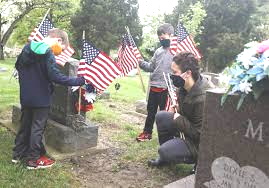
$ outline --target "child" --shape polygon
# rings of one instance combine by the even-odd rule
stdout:
[[[166,23],[162,25],[157,29],[157,34],[161,44],[161,47],[156,50],[150,62],[143,61],[139,63],[140,68],[147,72],[151,72],[150,81],[150,88],[148,101],[147,108],[148,113],[145,124],[143,132],[135,139],[138,141],[146,141],[152,139],[152,133],[153,125],[155,120],[155,116],[159,107],[160,110],[164,110],[167,98],[168,90],[163,76],[163,72],[166,73],[171,73],[171,64],[173,56],[170,51],[170,40],[174,33],[174,27],[170,24]]]
[[[13,150],[13,157],[12,162],[16,163],[23,159],[26,160],[27,168],[30,169],[46,168],[53,165],[54,161],[45,157],[46,151],[42,142],[42,139],[48,117],[52,94],[53,92],[53,82],[68,86],[79,86],[84,85],[85,81],[83,77],[74,78],[70,78],[60,73],[56,64],[54,55],[57,55],[68,46],[68,37],[65,31],[56,28],[49,31],[47,37],[41,42],[32,41],[24,47],[16,62],[15,66],[19,74],[20,96],[21,109],[22,113],[21,120],[21,125],[15,140],[15,146]]]

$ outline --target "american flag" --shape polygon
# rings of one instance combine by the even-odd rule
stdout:
[[[126,76],[129,72],[137,67],[139,58],[140,59],[142,59],[142,57],[131,35],[130,34],[126,34],[122,37],[122,41],[120,47],[118,51],[118,63],[120,66],[122,70],[123,75]]]
[[[178,99],[177,101],[177,96],[175,91],[174,90],[171,92],[169,92],[169,96],[168,94],[165,106],[165,111],[169,111],[169,109],[172,105],[176,105],[173,103],[177,103]]]
[[[165,109],[167,111],[169,111],[169,109],[172,105],[176,105],[177,101],[177,96],[175,90],[175,89],[172,84],[172,82],[170,78],[170,74],[167,74],[163,72],[164,79],[166,83],[168,90],[168,94],[166,102]]]
[[[104,91],[113,81],[113,80],[121,74],[121,70],[119,66],[109,57],[104,53],[105,52],[100,51],[91,44],[88,41],[87,43],[84,39],[83,44],[83,57],[80,61],[80,63],[78,69],[78,75],[80,76],[84,76],[84,77],[88,83],[91,83],[94,87],[100,91]]]
[[[170,50],[173,55],[174,55],[180,52],[184,51],[188,51],[192,53],[199,59],[202,57],[195,45],[194,41],[193,40],[189,34],[186,29],[182,24],[183,23],[179,23],[177,28],[176,31],[176,35],[171,41]]]
[[[37,27],[33,30],[28,38],[29,41],[33,40],[38,41],[42,41],[47,35],[49,30],[53,28],[54,28],[52,23],[49,18],[46,17]],[[74,49],[69,46],[60,54],[61,55],[55,56],[56,62],[58,64],[62,66],[66,65],[65,64],[74,53],[75,52]]]

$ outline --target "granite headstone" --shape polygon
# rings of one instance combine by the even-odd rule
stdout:
[[[236,108],[240,95],[235,95],[229,96],[223,107],[220,104],[222,94],[215,91],[208,91],[206,97],[203,126],[201,133],[198,164],[195,180],[195,188],[269,188],[269,91],[264,92],[260,98],[256,101],[251,95],[247,97],[237,112]]]
[[[45,133],[45,143],[57,150],[64,153],[74,152],[92,147],[97,146],[98,132],[98,127],[91,122],[86,119],[85,114],[78,115],[75,111],[75,103],[78,99],[71,90],[71,87],[68,87],[59,85],[55,85],[55,89],[53,95],[53,99]],[[77,70],[79,61],[75,60],[69,61],[64,67],[59,69],[66,75],[72,77],[76,77]],[[12,115],[12,121],[15,126],[15,128],[18,127],[21,114],[20,107],[14,105]]]
[[[52,101],[52,103],[49,116],[50,118],[51,119],[57,122],[62,124],[67,125],[67,122],[68,116],[76,114],[75,109],[75,103],[77,100],[77,98],[71,90],[71,87],[67,87],[62,85],[56,84],[54,86],[54,91]],[[67,76],[72,77],[76,77],[79,61],[78,61],[74,59],[73,61],[69,61],[65,66],[60,68],[61,72]],[[85,113],[81,115],[85,117]]]

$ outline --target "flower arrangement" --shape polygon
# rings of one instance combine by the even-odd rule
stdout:
[[[228,89],[222,97],[221,101],[221,105],[223,105],[227,98],[228,94],[239,93],[241,96],[237,105],[237,110],[239,110],[245,98],[249,94],[253,94],[254,98],[258,99],[261,94],[263,93],[267,86],[265,80],[268,80],[269,72],[269,39],[260,43],[256,42],[252,42],[245,45],[244,51],[239,54],[236,59],[232,66],[224,70],[224,74],[230,77],[228,84]]]
[[[80,111],[85,112],[93,110],[93,103],[96,101],[97,97],[97,90],[90,84],[88,84],[81,87],[81,104],[79,105],[79,101],[78,100],[75,104],[75,106],[77,113],[79,110],[79,106],[80,106]],[[79,86],[73,86],[72,89],[73,92],[77,92],[76,93],[79,98]]]

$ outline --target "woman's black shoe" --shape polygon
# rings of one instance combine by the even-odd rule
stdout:
[[[148,166],[157,167],[159,167],[167,165],[168,163],[164,161],[159,158],[155,159],[152,159],[148,161]]]

